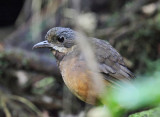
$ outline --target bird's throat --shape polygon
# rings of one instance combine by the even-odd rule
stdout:
[[[62,53],[56,50],[52,50],[53,55],[54,55],[58,62],[60,62],[63,58],[65,55],[65,53]]]

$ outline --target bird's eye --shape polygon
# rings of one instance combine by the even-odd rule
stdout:
[[[64,41],[64,37],[58,37],[58,39],[57,40],[62,43]]]

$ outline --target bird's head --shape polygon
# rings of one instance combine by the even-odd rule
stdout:
[[[38,43],[33,46],[33,49],[38,48],[49,48],[55,56],[57,56],[56,54],[60,55],[64,55],[70,51],[71,51],[71,49],[75,44],[75,33],[77,33],[69,28],[57,27],[50,29],[47,33],[45,37],[46,40]]]

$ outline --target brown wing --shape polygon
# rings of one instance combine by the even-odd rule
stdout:
[[[133,73],[126,68],[128,67],[126,67],[122,57],[121,56],[110,44],[103,40],[95,39],[94,37],[93,42],[94,46],[95,44],[94,48],[95,46],[95,52],[97,59],[100,71],[104,76],[105,79],[111,82],[119,80],[129,80],[134,77]]]

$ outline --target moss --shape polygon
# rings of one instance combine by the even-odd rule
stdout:
[[[159,117],[160,113],[160,107],[159,107],[152,109],[141,112],[128,116],[130,117]]]

